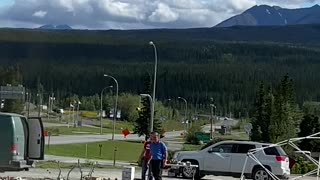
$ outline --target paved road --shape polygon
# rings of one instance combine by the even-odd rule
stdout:
[[[94,135],[90,134],[92,135],[69,135],[51,136],[50,139],[50,144],[70,144],[79,143],[96,142],[110,140],[112,139],[112,134],[98,135]],[[114,136],[115,140],[144,140],[144,136],[139,137],[138,135],[134,134],[129,134],[125,139],[124,136],[119,134],[115,134]],[[182,132],[183,131],[175,131],[171,132],[167,132],[165,135],[166,139],[181,137],[180,136]],[[47,144],[49,139],[47,136],[46,138],[46,142]]]

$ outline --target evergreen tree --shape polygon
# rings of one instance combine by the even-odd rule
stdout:
[[[262,132],[261,122],[265,121],[264,120],[265,114],[265,88],[263,82],[261,82],[259,86],[259,91],[256,96],[255,102],[254,104],[255,110],[252,122],[252,128],[251,132],[250,139],[254,141],[261,141],[263,137],[262,136],[263,133]]]
[[[251,139],[257,141],[271,142],[274,143],[287,139],[292,138],[296,136],[296,125],[300,116],[297,106],[295,103],[294,98],[293,84],[291,80],[287,74],[283,79],[278,87],[274,93],[272,91],[270,86],[266,91],[263,82],[259,86],[259,91],[255,100],[255,112],[254,117],[252,123],[253,128],[252,130]]]
[[[288,77],[290,76],[286,75],[281,82],[275,94],[275,100],[274,104],[275,110],[272,116],[269,129],[269,137],[271,142],[274,143],[287,139],[292,138],[296,136],[296,119],[299,119],[297,110],[295,107],[293,95],[293,85],[292,80]]]
[[[271,87],[268,87],[265,99],[265,113],[264,120],[259,124],[261,124],[262,136],[262,140],[265,142],[270,142],[269,131],[270,122],[271,122],[273,117],[272,116],[274,113],[274,97],[272,93]]]
[[[142,103],[141,101],[142,107],[137,107],[139,117],[137,119],[135,123],[134,132],[135,133],[136,133],[140,136],[145,135],[146,139],[146,141],[149,137],[150,131],[150,113],[151,115],[150,103],[151,103],[149,98],[147,97],[141,97],[142,101]],[[146,94],[150,94],[152,93],[151,86],[151,78],[149,74],[147,73],[144,77],[144,88],[143,93]],[[161,129],[161,123],[158,119],[154,119],[154,125],[153,130],[159,132]]]
[[[308,114],[303,117],[303,119],[300,124],[300,131],[298,134],[299,137],[304,137],[310,135],[311,135],[320,131],[320,122],[318,117],[313,115]],[[306,150],[315,152],[319,152],[320,150],[320,141],[318,140],[312,140],[304,139],[306,140],[302,140],[299,144],[299,146],[302,150]]]

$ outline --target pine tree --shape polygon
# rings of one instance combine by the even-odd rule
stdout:
[[[259,86],[259,91],[256,96],[255,103],[254,102],[255,111],[254,116],[252,122],[252,128],[251,132],[250,139],[254,141],[261,141],[262,139],[262,131],[261,122],[265,121],[264,120],[265,114],[265,88],[263,82],[261,82]]]
[[[320,122],[318,117],[313,115],[308,115],[310,114],[303,116],[303,119],[300,124],[300,131],[298,135],[300,137],[304,137],[310,135],[311,135],[320,131]],[[320,144],[319,140],[310,140],[304,139],[306,140],[302,140],[299,144],[299,146],[302,150],[306,150],[315,152],[319,152],[320,148]]]
[[[269,129],[269,135],[270,141],[274,143],[277,142],[287,139],[292,138],[296,136],[296,120],[299,119],[298,112],[295,105],[294,100],[293,93],[294,95],[293,89],[293,85],[292,80],[288,77],[290,76],[286,75],[281,82],[275,94],[275,100],[274,104],[275,110],[272,116]]]
[[[151,115],[150,103],[151,103],[148,97],[142,97],[142,107],[139,107],[137,108],[139,117],[137,119],[135,123],[134,132],[135,133],[136,133],[140,136],[145,135],[147,141],[150,133],[150,113]],[[151,78],[149,74],[147,73],[144,77],[144,88],[143,93],[146,94],[151,94]],[[154,119],[153,126],[154,124],[153,130],[157,132],[160,132],[161,128],[161,123],[158,119]]]
[[[272,116],[274,113],[274,97],[272,93],[271,87],[268,87],[266,94],[265,101],[265,109],[264,120],[260,123],[261,125],[262,136],[262,140],[265,142],[270,142],[269,132],[270,122],[271,122],[273,117]]]

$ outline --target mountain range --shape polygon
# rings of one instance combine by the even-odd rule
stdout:
[[[308,8],[290,9],[281,8],[280,6],[256,5],[240,14],[232,17],[216,25],[215,27],[228,27],[241,25],[242,26],[269,26],[290,25],[313,24],[320,24],[320,7],[318,4]]]
[[[71,27],[70,26],[65,24],[61,25],[54,25],[49,24],[41,26],[37,29],[55,30],[70,30],[73,28]]]

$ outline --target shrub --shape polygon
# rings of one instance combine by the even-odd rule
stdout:
[[[297,161],[296,162],[292,168],[291,171],[292,174],[304,174],[313,170],[317,168],[317,166],[309,161],[305,161],[302,157],[298,157]]]
[[[200,143],[197,137],[196,138],[196,133],[198,132],[202,132],[202,129],[200,125],[194,124],[196,125],[194,125],[188,130],[185,141],[186,141],[186,143],[198,145]]]

